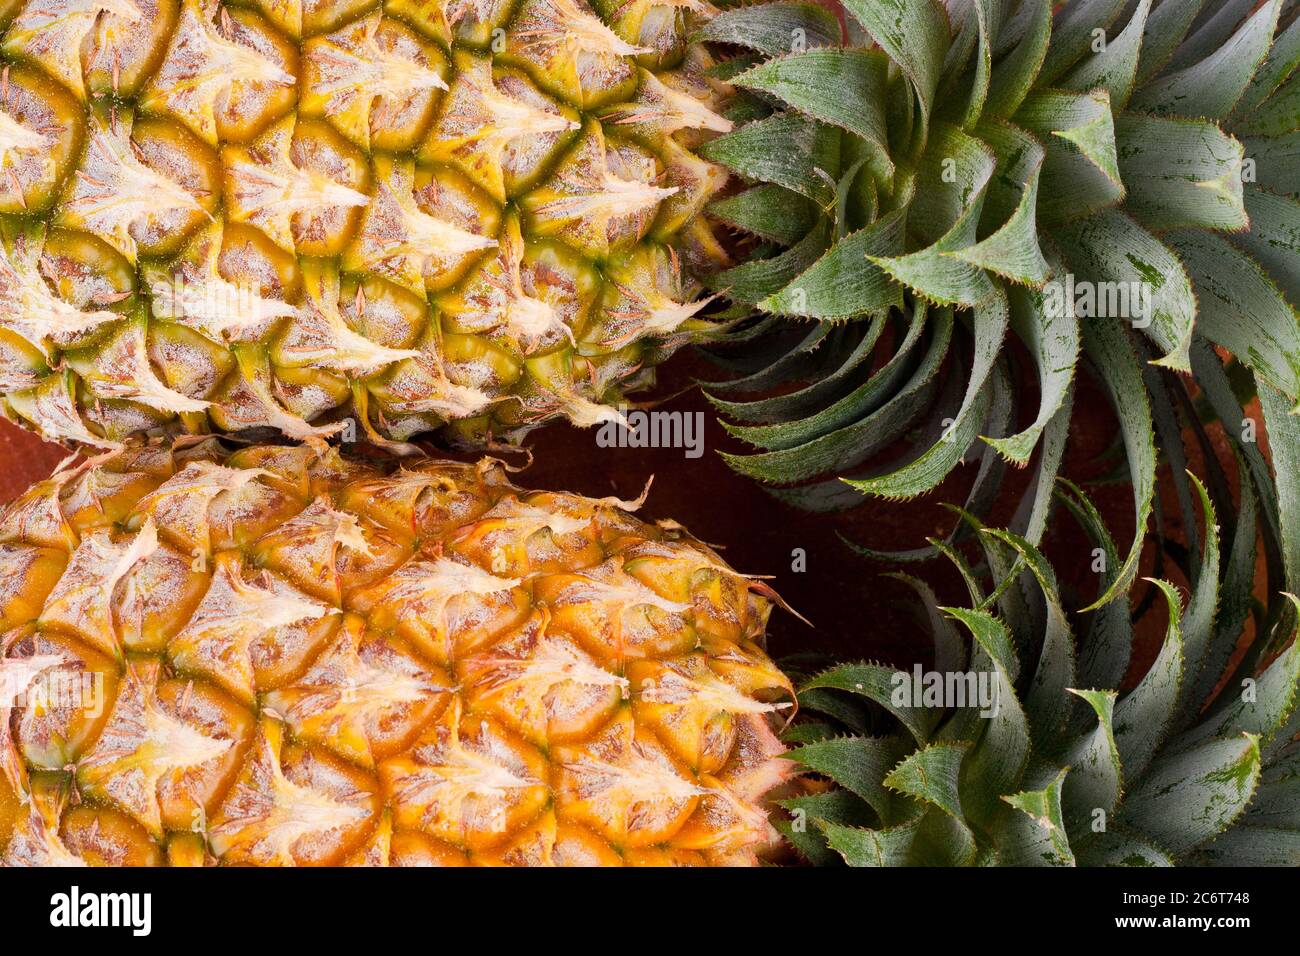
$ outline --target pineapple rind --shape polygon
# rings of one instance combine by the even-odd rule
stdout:
[[[650,526],[631,515],[639,503],[519,490],[496,461],[350,460],[322,444],[228,450],[212,439],[110,453],[41,482],[0,513],[0,757],[0,863],[22,865],[64,863],[387,864],[752,864],[775,840],[763,796],[791,774],[774,731],[792,704],[794,688],[760,648],[771,602],[763,585],[731,571],[712,551],[670,523]]]
[[[270,431],[298,438],[349,429],[398,448],[412,435],[439,429],[455,440],[515,437],[556,416],[589,424],[591,404],[617,406],[623,388],[644,385],[644,371],[709,326],[697,318],[695,272],[722,261],[701,213],[727,179],[724,170],[691,155],[690,147],[731,126],[717,111],[726,86],[705,77],[709,55],[685,39],[711,12],[701,5],[612,10],[604,20],[579,0],[432,0],[428,2],[226,3],[210,0],[28,0],[4,24],[0,127],[0,330],[16,341],[0,353],[0,411],[53,440],[112,448],[136,432]],[[672,267],[607,277],[622,261],[661,256]],[[140,329],[130,362],[114,358],[125,325]]]

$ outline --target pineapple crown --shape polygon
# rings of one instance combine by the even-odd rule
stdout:
[[[1219,418],[1236,433],[1244,404],[1258,395],[1279,462],[1294,453],[1276,440],[1295,431],[1291,413],[1300,395],[1300,260],[1297,164],[1300,20],[1292,0],[1101,0],[1055,5],[1043,0],[846,0],[847,37],[826,9],[794,2],[727,9],[698,35],[742,50],[716,69],[739,90],[729,115],[738,128],[702,147],[703,155],[731,167],[750,187],[712,205],[711,212],[754,241],[752,260],[713,276],[712,285],[732,298],[735,314],[762,313],[734,336],[745,353],[726,362],[740,377],[705,385],[731,433],[756,450],[726,457],[736,471],[773,485],[777,498],[805,509],[828,512],[857,505],[863,494],[906,499],[932,490],[963,461],[980,465],[965,508],[980,515],[996,497],[1007,465],[1023,466],[1040,454],[1011,529],[1035,545],[1041,539],[1071,420],[1076,368],[1086,359],[1115,408],[1132,486],[1136,534],[1101,605],[1126,593],[1134,580],[1156,485],[1157,433],[1187,512],[1193,498],[1183,474],[1179,417]],[[1276,494],[1252,442],[1236,442],[1252,463],[1273,543]],[[1026,425],[1018,414],[1023,378],[1037,378],[1037,410]],[[910,449],[901,459],[877,468],[868,459],[906,437]],[[935,556],[932,547],[887,555],[892,559]],[[957,521],[950,542],[970,532]]]
[[[821,7],[783,2],[725,10],[698,34],[741,50],[715,70],[738,90],[728,115],[737,128],[702,148],[749,185],[710,209],[754,243],[751,260],[712,278],[740,315],[759,314],[733,336],[742,354],[719,356],[739,376],[705,386],[732,433],[756,451],[726,457],[735,470],[772,485],[776,498],[811,511],[843,510],[871,495],[901,500],[933,490],[963,461],[979,466],[949,534],[910,551],[859,551],[895,563],[947,556],[967,583],[970,607],[941,607],[931,588],[911,574],[896,574],[919,594],[934,642],[935,697],[922,677],[873,663],[843,664],[809,678],[799,696],[805,713],[825,716],[792,728],[793,756],[829,783],[786,801],[786,834],[810,860],[868,864],[1060,864],[1277,863],[1294,862],[1297,652],[1294,598],[1300,583],[1297,502],[1278,477],[1300,468],[1300,357],[1297,146],[1300,6],[1288,0],[951,0],[845,0],[846,27]],[[1112,463],[1131,488],[1135,533],[1120,547],[1083,491],[1060,477],[1081,363],[1102,386],[1119,425]],[[1079,601],[1038,550],[1056,504],[1072,513],[1095,546],[1096,593]],[[1169,619],[1155,663],[1130,687],[1135,618],[1154,603]],[[1011,465],[1033,467],[1007,531],[983,524]],[[1178,534],[1154,495],[1162,460],[1176,501]],[[1155,578],[1130,610],[1144,553],[1153,560]],[[1258,543],[1267,580],[1263,599],[1252,596]],[[1263,415],[1272,461],[1259,449],[1258,416]],[[883,466],[873,459],[901,443],[908,450]],[[1236,460],[1236,476],[1222,466],[1225,446]],[[976,697],[956,700],[963,680]]]
[[[986,574],[977,574],[956,551],[947,550],[970,590],[970,607],[941,607],[926,583],[901,574],[921,599],[934,641],[934,671],[915,674],[872,663],[842,664],[810,678],[799,693],[802,708],[825,716],[791,729],[792,757],[839,786],[782,801],[790,816],[781,828],[804,855],[817,862],[847,861],[850,865],[1288,865],[1295,862],[1300,715],[1295,708],[1300,656],[1296,642],[1279,654],[1295,627],[1265,623],[1275,608],[1257,607],[1253,630],[1249,625],[1257,511],[1243,467],[1243,503],[1221,553],[1210,494],[1193,478],[1206,530],[1204,545],[1187,571],[1192,593],[1185,605],[1171,582],[1153,581],[1169,617],[1158,656],[1136,686],[1120,691],[1135,643],[1127,602],[1114,602],[1093,613],[1078,640],[1055,574],[1038,549],[1015,533],[987,528],[967,512],[962,517],[981,541]],[[1063,482],[1056,494],[1104,555],[1104,579],[1114,581],[1118,552],[1091,502],[1079,488]]]

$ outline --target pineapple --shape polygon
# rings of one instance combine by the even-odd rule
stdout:
[[[740,378],[710,388],[731,432],[753,448],[727,458],[737,471],[772,485],[777,498],[814,511],[851,508],[866,494],[899,500],[931,491],[962,462],[979,464],[965,507],[983,515],[1003,496],[1005,465],[1035,467],[1012,529],[1038,544],[1071,426],[1077,370],[1087,364],[1115,409],[1132,480],[1135,535],[1106,601],[1121,597],[1133,582],[1153,497],[1158,451],[1169,453],[1187,524],[1194,498],[1183,476],[1170,391],[1208,397],[1230,436],[1243,433],[1241,404],[1258,394],[1271,434],[1290,431],[1285,416],[1300,400],[1300,272],[1297,162],[1300,12],[1284,0],[1145,0],[1053,3],[1048,0],[844,0],[849,39],[826,10],[786,2],[733,8],[710,20],[700,33],[737,51],[716,71],[739,91],[728,112],[739,128],[702,146],[702,156],[729,165],[750,187],[712,204],[713,214],[751,238],[753,256],[709,281],[762,321],[738,335]],[[935,557],[932,547],[890,554],[896,558]],[[885,463],[880,453],[902,446],[904,453]]]
[[[695,146],[732,125],[717,112],[727,87],[705,75],[713,60],[686,36],[712,9],[696,0],[620,3],[578,0],[328,0],[309,4],[261,0],[35,0],[5,5],[0,48],[0,382],[4,413],[53,440],[111,449],[134,432],[259,432],[301,439],[349,429],[405,452],[408,437],[442,427],[453,442],[518,435],[556,416],[584,425],[615,418],[622,389],[646,384],[652,366],[685,342],[709,332],[694,274],[726,260],[701,210],[727,179],[725,170],[694,155]]]
[[[501,463],[347,458],[320,442],[224,451],[215,437],[168,445],[133,445],[57,473],[13,502],[0,517],[0,704],[0,860],[8,864],[751,865],[775,838],[762,798],[792,772],[773,729],[790,714],[793,687],[759,647],[775,597],[765,585],[740,575],[672,522],[650,526],[631,516],[638,503],[522,490],[509,483]]]
[[[1275,604],[1294,610],[1296,597],[1277,594],[1249,621],[1254,576],[1257,507],[1246,476],[1241,509],[1221,551],[1215,510],[1204,486],[1194,481],[1206,532],[1186,601],[1170,581],[1156,581],[1157,601],[1169,614],[1158,655],[1136,682],[1125,679],[1137,638],[1126,601],[1098,608],[1077,631],[1066,589],[1038,549],[1015,533],[989,528],[967,516],[984,552],[984,574],[950,551],[971,590],[969,607],[940,607],[927,584],[904,575],[924,605],[934,643],[934,675],[960,677],[965,699],[932,700],[913,673],[870,662],[839,664],[811,677],[800,690],[800,701],[819,717],[791,728],[792,756],[823,779],[804,794],[782,802],[792,817],[779,825],[810,860],[856,865],[1164,866],[1173,865],[1295,866],[1300,863],[1300,707],[1300,651],[1293,614],[1275,618]],[[1085,493],[1066,482],[1057,494],[1107,559],[1107,581],[1117,573],[1119,552]]]
[[[932,673],[951,694],[992,690],[993,701],[926,699],[936,686],[879,662],[839,663],[808,677],[798,694],[806,719],[785,736],[810,778],[781,828],[810,861],[859,865],[1297,865],[1300,645],[1296,641],[1300,508],[1291,486],[1300,463],[1300,277],[1297,160],[1300,11],[1286,0],[843,0],[847,31],[824,10],[792,1],[739,7],[711,19],[700,36],[737,49],[714,73],[739,91],[726,113],[739,127],[700,149],[747,181],[745,190],[715,202],[711,212],[749,237],[751,258],[708,281],[758,320],[736,331],[738,378],[709,387],[733,434],[755,449],[727,460],[786,502],[820,512],[855,507],[865,494],[900,500],[932,491],[964,461],[979,465],[950,530],[909,551],[861,550],[893,564],[947,556],[967,583],[969,606],[943,607],[920,574],[896,574],[919,594],[934,642]],[[1085,495],[1060,476],[1081,367],[1090,369],[1118,420],[1107,480],[1127,478],[1133,504],[1132,542],[1119,547]],[[1061,580],[1040,548],[1066,506],[1096,546],[1067,555]],[[1169,621],[1154,662],[1145,667],[1133,620],[1152,604]],[[1034,462],[1026,482],[1006,481],[1007,467]],[[1010,529],[986,528],[982,517],[1008,514]]]

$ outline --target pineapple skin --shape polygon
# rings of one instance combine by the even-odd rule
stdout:
[[[235,432],[300,439],[339,432],[411,451],[407,439],[435,429],[459,444],[518,437],[544,421],[564,417],[583,427],[616,417],[623,391],[647,384],[654,364],[710,330],[695,277],[727,260],[702,212],[728,175],[691,150],[732,125],[718,113],[729,88],[707,77],[710,54],[686,38],[713,9],[697,1],[511,0],[29,0],[0,7],[0,412],[54,441],[112,449],[133,434]]]
[[[760,647],[775,597],[765,585],[739,575],[674,523],[646,524],[630,514],[638,503],[520,490],[497,461],[349,460],[320,443],[225,450],[215,438],[175,446],[135,446],[62,471],[16,500],[0,516],[0,688],[0,863],[8,865],[747,865],[776,843],[762,801],[792,774],[773,729],[793,702],[793,688]]]

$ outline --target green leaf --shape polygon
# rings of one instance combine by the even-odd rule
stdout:
[[[1296,760],[1292,759],[1264,770],[1255,796],[1242,821],[1243,825],[1277,827],[1300,830],[1300,770]]]
[[[1196,573],[1200,555],[1200,531],[1192,501],[1192,489],[1188,474],[1187,450],[1183,436],[1183,424],[1174,405],[1175,391],[1179,389],[1179,383],[1170,377],[1162,375],[1153,362],[1149,361],[1142,366],[1142,374],[1152,411],[1157,441],[1165,463],[1169,469],[1169,478],[1182,527],[1186,557],[1185,570],[1190,576]],[[1164,509],[1156,507],[1157,534],[1163,535]],[[1139,343],[1139,356],[1146,359],[1145,343]]]
[[[1120,174],[1127,189],[1126,209],[1150,228],[1158,230],[1186,227],[1228,231],[1247,228],[1248,220],[1243,204],[1241,167],[1245,152],[1239,142],[1221,131],[1215,124],[1201,120],[1164,118],[1125,113],[1116,118],[1115,126]]]
[[[1277,479],[1276,486],[1286,586],[1294,593],[1300,593],[1300,488],[1294,479],[1300,470],[1300,418],[1289,409],[1281,396],[1266,384],[1260,383],[1258,393],[1269,440],[1269,446]]]
[[[1038,137],[1047,149],[1040,180],[1038,216],[1041,223],[1050,224],[1080,217],[1117,204],[1124,197],[1124,185],[1120,175],[1115,125],[1108,96],[1103,90],[1081,93],[1061,91],[1036,91],[1027,98],[1015,118],[1016,122]]]
[[[767,56],[779,56],[794,51],[794,45],[800,36],[807,47],[839,45],[842,30],[833,13],[821,6],[809,3],[774,2],[725,10],[710,19],[692,38],[697,41],[708,41],[731,44],[755,50]]]
[[[1192,862],[1202,865],[1246,867],[1300,867],[1300,830],[1255,826],[1242,826],[1229,830],[1198,852]]]
[[[1132,105],[1135,110],[1158,114],[1176,114],[1216,119],[1226,117],[1241,98],[1271,46],[1281,7],[1281,0],[1269,0],[1225,43],[1208,56],[1193,65],[1165,75],[1141,88],[1134,96]]]
[[[1100,809],[1110,818],[1118,805],[1122,788],[1121,760],[1114,734],[1114,706],[1117,696],[1115,691],[1069,689],[1071,693],[1083,700],[1091,707],[1097,718],[1097,723],[1093,730],[1077,739],[1064,755],[1071,772],[1064,783],[1063,800],[1067,820],[1090,828],[1095,810]]]
[[[1231,239],[1264,267],[1268,275],[1287,296],[1293,306],[1300,304],[1300,202],[1287,197],[1275,195],[1250,185],[1244,195],[1246,210],[1250,218],[1250,232],[1234,234]]]
[[[781,289],[818,259],[829,244],[829,224],[823,221],[794,247],[768,259],[755,259],[709,277],[708,282],[710,288],[723,292],[734,301],[750,305]]]
[[[1244,136],[1281,137],[1296,130],[1297,109],[1300,105],[1300,74],[1295,74],[1281,86],[1258,107],[1250,113],[1237,118],[1232,124],[1234,132]]]
[[[818,379],[802,389],[751,401],[729,401],[706,391],[705,396],[717,410],[739,422],[783,422],[797,419],[835,401],[852,389],[863,373],[869,371],[869,361],[880,336],[888,323],[882,316],[865,323],[853,323],[847,324],[828,335],[828,349],[842,362],[835,368],[826,367],[814,376]]]
[[[1243,626],[1250,609],[1255,571],[1256,515],[1255,497],[1246,468],[1240,461],[1238,465],[1240,500],[1237,511],[1237,523],[1222,586],[1214,590],[1218,601],[1210,642],[1202,651],[1190,691],[1183,699],[1180,727],[1191,723],[1219,683],[1240,641]],[[1209,602],[1200,593],[1203,586],[1199,583],[1192,603]],[[1210,562],[1202,560],[1203,577]]]
[[[805,443],[752,455],[721,454],[724,460],[738,472],[765,482],[792,483],[828,473],[837,473],[857,465],[894,440],[917,416],[919,408],[924,408],[943,359],[947,352],[952,330],[951,313],[940,310],[931,326],[929,346],[909,379],[886,403],[861,419]]]
[[[934,593],[930,586],[919,578],[900,572],[892,572],[887,575],[907,585],[919,598],[926,615],[926,624],[931,633],[934,646],[934,670],[944,673],[966,670],[968,656],[965,641],[958,634],[950,618],[941,611]]]
[[[1178,3],[1164,2],[1157,4],[1150,16],[1144,37],[1137,78],[1138,85],[1145,85],[1163,69],[1186,35],[1205,0],[1184,0]]]
[[[781,420],[768,425],[750,426],[724,425],[729,433],[757,447],[772,450],[788,449],[805,444],[860,420],[884,404],[906,378],[914,363],[913,352],[922,340],[925,327],[925,309],[914,310],[900,344],[892,357],[852,391],[808,417],[789,421]]]
[[[1156,660],[1136,687],[1119,701],[1115,709],[1114,733],[1125,777],[1132,781],[1140,780],[1168,733],[1176,713],[1183,676],[1184,662],[1180,601],[1174,588],[1165,581],[1155,580],[1167,602],[1168,620],[1164,642]]]
[[[1101,51],[1093,53],[1079,63],[1059,85],[1065,89],[1082,92],[1094,89],[1106,89],[1114,109],[1122,110],[1128,102],[1133,89],[1147,20],[1151,7],[1151,0],[1140,0],[1124,29],[1117,35],[1108,39]]]
[[[836,320],[866,314],[878,314],[893,308],[902,309],[902,291],[882,269],[865,260],[870,255],[891,254],[902,247],[906,210],[897,210],[844,238],[788,285],[759,303],[759,307],[770,313]]]
[[[1167,867],[1176,865],[1174,859],[1150,842],[1113,826],[1086,843],[1079,850],[1077,858],[1080,865],[1092,867],[1114,866],[1137,867]]]
[[[973,832],[963,820],[951,816],[936,808],[928,808],[921,816],[907,865],[916,866],[939,866],[952,867],[972,865],[976,860],[978,849]]]
[[[1035,140],[1012,127],[984,126],[976,130],[978,137],[993,149],[997,162],[983,213],[985,221],[1002,224],[985,238],[973,244],[951,250],[949,255],[979,268],[993,272],[1013,282],[1039,287],[1049,279],[1050,269],[1039,246],[1036,215],[1039,182],[1045,151]]]
[[[823,722],[801,722],[789,728],[781,734],[782,742],[792,745],[796,745],[819,742],[835,736],[835,729],[832,724]]]
[[[1128,668],[1133,638],[1128,601],[1113,601],[1093,611],[1088,632],[1082,644],[1078,665],[1079,679],[1085,686],[1097,688],[1115,688],[1119,686]],[[1101,549],[1104,562],[1101,583],[1103,593],[1119,576],[1121,569],[1118,553],[1100,515],[1091,501],[1081,489],[1062,477],[1058,497],[1074,515],[1094,545]]]
[[[847,49],[817,49],[766,62],[734,78],[732,83],[743,88],[768,93],[804,114],[857,135],[874,148],[876,159],[892,175],[893,161],[889,156],[883,108],[888,60],[878,51]]]
[[[946,114],[961,128],[968,129],[978,121],[982,113],[991,78],[993,51],[993,35],[999,26],[1003,13],[1001,0],[976,0],[968,6],[965,20],[958,25],[954,19],[960,15],[954,8],[948,7],[949,22],[956,30],[957,36],[947,51],[943,72],[944,81],[938,95],[940,113]],[[972,52],[976,53],[973,72],[966,70]]]
[[[1036,546],[1040,544],[1045,533],[1052,506],[1053,490],[1058,478],[1072,419],[1073,391],[1072,387],[1067,391],[1042,433],[1041,452],[1033,468],[1031,478],[1009,526]]]
[[[766,118],[772,115],[774,110],[770,104],[758,96],[738,91],[722,108],[721,115],[736,126]],[[705,71],[706,76],[724,81],[752,66],[758,60],[757,56],[745,56],[741,55],[732,60],[719,63]]]
[[[788,820],[774,814],[773,826],[814,866],[831,866],[842,862],[842,858],[827,845],[824,834],[818,825],[818,821],[852,827],[867,826],[875,822],[874,812],[857,797],[844,789],[834,789],[825,792],[778,801],[778,805],[790,812],[792,819]],[[810,818],[814,825],[808,826]]]
[[[1179,43],[1165,67],[1165,73],[1181,70],[1205,58],[1221,47],[1242,20],[1259,0],[1214,0],[1209,7],[1200,12],[1191,23],[1190,35]],[[1153,29],[1165,25],[1153,23]],[[1185,6],[1194,6],[1191,2]],[[1177,7],[1184,4],[1173,4]]]
[[[989,528],[984,533],[1002,542],[1014,552],[1037,583],[1045,603],[1046,621],[1037,665],[1026,696],[1026,710],[1036,751],[1043,753],[1057,753],[1062,745],[1061,736],[1070,713],[1071,698],[1067,692],[1076,679],[1073,633],[1060,601],[1055,575],[1042,554],[1027,541],[1008,531]]]
[[[1000,294],[977,306],[974,313],[975,353],[963,402],[940,441],[922,452],[910,462],[883,475],[863,480],[844,479],[847,484],[864,493],[895,499],[913,497],[933,489],[955,468],[966,451],[977,438],[988,409],[988,382],[994,363],[1000,354],[1008,323],[1006,298]]]
[[[1039,376],[1039,411],[1034,421],[1018,434],[1004,438],[985,438],[987,442],[1006,458],[1019,466],[1027,463],[1048,423],[1066,401],[1073,381],[1080,345],[1078,321],[1063,310],[1058,314],[1048,316],[1042,291],[1011,286],[1008,292],[1011,314],[1011,326],[1034,360]]]
[[[910,677],[906,673],[877,664],[860,663],[839,665],[812,678],[800,689],[800,693],[815,689],[834,689],[867,698],[882,706],[897,718],[919,744],[926,741],[933,728],[936,715],[925,708],[894,703],[895,690],[905,682],[910,683]]]
[[[833,331],[829,325],[813,324],[786,328],[800,338],[787,340],[778,357],[748,375],[722,382],[704,383],[713,390],[731,393],[752,391],[775,387],[790,379],[815,374],[827,356],[824,344]]]
[[[1212,737],[1225,737],[1247,732],[1267,743],[1286,722],[1296,703],[1297,683],[1300,679],[1300,644],[1292,642],[1291,646],[1246,687],[1228,685],[1211,713],[1204,717],[1200,724],[1178,740],[1176,745],[1180,747]],[[1297,605],[1296,599],[1291,597],[1292,604]]]
[[[1234,387],[1215,350],[1203,336],[1194,336],[1192,351],[1193,372],[1205,399],[1216,418],[1225,423],[1224,432],[1249,471],[1258,506],[1263,518],[1262,527],[1266,548],[1280,539],[1276,488],[1269,465],[1255,440],[1246,440],[1243,429],[1248,417],[1257,424],[1255,416],[1247,416],[1234,391]],[[1249,380],[1251,401],[1257,390],[1254,378],[1244,367],[1239,367]],[[1251,533],[1249,566],[1253,569],[1254,537]],[[1269,588],[1275,591],[1286,586],[1279,580]],[[1244,498],[1238,508],[1244,510],[1248,503]],[[1250,598],[1248,588],[1242,600],[1248,603]],[[1226,581],[1221,591],[1228,595],[1229,591]],[[1239,549],[1234,538],[1233,557]],[[1243,621],[1247,612],[1242,612]]]
[[[1239,818],[1250,801],[1260,774],[1260,756],[1257,738],[1249,734],[1230,740],[1211,740],[1190,750],[1164,756],[1155,761],[1147,774],[1127,796],[1122,809],[1122,820],[1150,838],[1177,857],[1227,829]]]
[[[919,817],[891,829],[875,830],[863,829],[826,823],[817,824],[825,835],[829,845],[842,856],[847,864],[854,867],[908,866],[912,846],[921,821]]]
[[[1300,395],[1300,327],[1295,313],[1277,288],[1251,259],[1222,237],[1202,232],[1180,231],[1167,236],[1167,241],[1185,263],[1199,300],[1198,331],[1214,342],[1226,348],[1265,381],[1288,396],[1293,404]]]
[[[935,134],[918,171],[916,197],[908,213],[907,229],[924,247],[915,252],[895,257],[869,256],[869,260],[934,303],[973,306],[993,293],[993,285],[985,271],[948,254],[975,244],[987,187],[996,167],[997,160],[989,146],[949,124],[937,124]]]
[[[935,95],[949,41],[949,30],[944,10],[937,0],[845,0],[843,9],[868,31],[892,61],[898,65],[909,80],[920,104],[922,124],[918,140],[924,141],[929,118],[933,111]]]
[[[828,867],[842,863],[842,857],[830,849],[821,830],[815,827],[810,828],[804,825],[802,829],[796,830],[789,821],[781,818],[774,818],[771,823],[778,833],[810,864],[817,867]]]
[[[788,246],[796,244],[816,223],[818,208],[808,199],[780,186],[764,184],[710,204],[708,212],[728,225],[744,230],[761,238]]]
[[[779,806],[792,812],[801,810],[805,816],[830,822],[851,826],[868,826],[873,812],[860,798],[843,789],[833,789],[823,792],[798,796],[776,801]]]
[[[1275,40],[1263,65],[1255,72],[1245,93],[1238,102],[1234,110],[1234,118],[1247,117],[1262,105],[1300,65],[1300,20],[1294,20]]]
[[[1010,865],[1033,865],[1074,866],[1074,855],[1069,842],[1062,813],[1062,790],[1068,770],[1061,769],[1049,784],[1041,789],[1025,791],[1012,795],[1002,796],[1004,801],[1024,815],[1016,819],[1020,826],[1009,826],[998,842]]]
[[[1094,29],[1107,29],[1126,5],[1126,0],[1076,0],[1057,13],[1053,20],[1051,43],[1038,78],[1039,85],[1052,84],[1088,50],[1094,39]]]
[[[1015,114],[1028,94],[1047,53],[1050,41],[1052,14],[1049,4],[1021,3],[1015,17],[1003,34],[1020,35],[1020,40],[994,65],[982,115],[986,121],[1009,118]]]
[[[819,713],[832,718],[855,733],[866,735],[870,732],[872,721],[865,703],[848,697],[829,689],[812,688],[801,690],[798,695],[798,703],[801,711]]]
[[[1246,155],[1254,160],[1258,185],[1277,194],[1289,196],[1293,198],[1300,197],[1300,165],[1291,161],[1300,150],[1300,131],[1278,136],[1243,136],[1242,140]]]
[[[1085,610],[1092,610],[1125,595],[1136,574],[1146,528],[1152,510],[1155,484],[1156,458],[1150,408],[1135,355],[1123,329],[1109,321],[1093,321],[1084,326],[1085,351],[1105,384],[1120,423],[1132,483],[1135,521],[1135,536],[1121,569],[1104,593]]]
[[[779,185],[808,198],[824,208],[831,205],[835,198],[835,177],[839,164],[839,129],[793,114],[783,114],[748,124],[702,145],[697,152],[705,159],[725,165],[745,179]],[[781,144],[781,149],[773,149],[774,142]]]
[[[1030,744],[1027,719],[1016,695],[1010,674],[1014,671],[1014,656],[1009,635],[1004,625],[988,612],[956,608],[944,608],[946,612],[967,627],[975,641],[972,657],[972,669],[993,676],[997,681],[997,707],[994,715],[982,721],[985,729],[964,764],[963,782],[967,811],[972,819],[988,823],[997,811],[1000,797],[1013,790],[1019,783],[1029,757]]]
[[[988,527],[968,512],[960,511],[960,517],[977,533],[976,542],[982,551],[988,574],[994,585],[992,591],[978,607],[983,610],[996,605],[1001,615],[1001,620],[1010,631],[1017,649],[1029,647],[1035,637],[1032,633],[1034,619],[1019,583],[1023,569],[1023,562],[995,536],[983,533]],[[1008,673],[1014,683],[1019,678],[1020,658],[1013,656],[1008,663]]]
[[[886,776],[908,750],[899,737],[845,737],[808,744],[785,753],[784,758],[798,761],[809,769],[828,777],[840,786],[856,794],[868,803],[883,822],[891,819],[891,796],[885,788]]]
[[[958,821],[964,821],[959,792],[959,781],[962,762],[968,749],[966,744],[932,744],[910,754],[884,778],[884,784],[891,789],[934,805]]]
[[[1204,699],[1197,700],[1195,696],[1200,674],[1214,641],[1216,613],[1218,609],[1220,568],[1219,539],[1216,513],[1203,483],[1193,474],[1189,473],[1190,481],[1197,491],[1206,530],[1205,543],[1199,569],[1182,624],[1184,675],[1179,693],[1178,713],[1189,716],[1197,710]],[[1252,496],[1249,487],[1244,487],[1242,504],[1253,508]]]
[[[1166,353],[1156,364],[1183,371],[1190,371],[1189,349],[1197,311],[1197,301],[1189,278],[1177,256],[1166,245],[1123,213],[1108,210],[1063,226],[1053,232],[1075,277],[1091,285],[1077,286],[1087,298],[1077,304],[1083,321],[1128,321],[1143,325],[1142,331]],[[1070,311],[1067,277],[1057,276],[1054,285],[1050,287],[1052,312]]]

